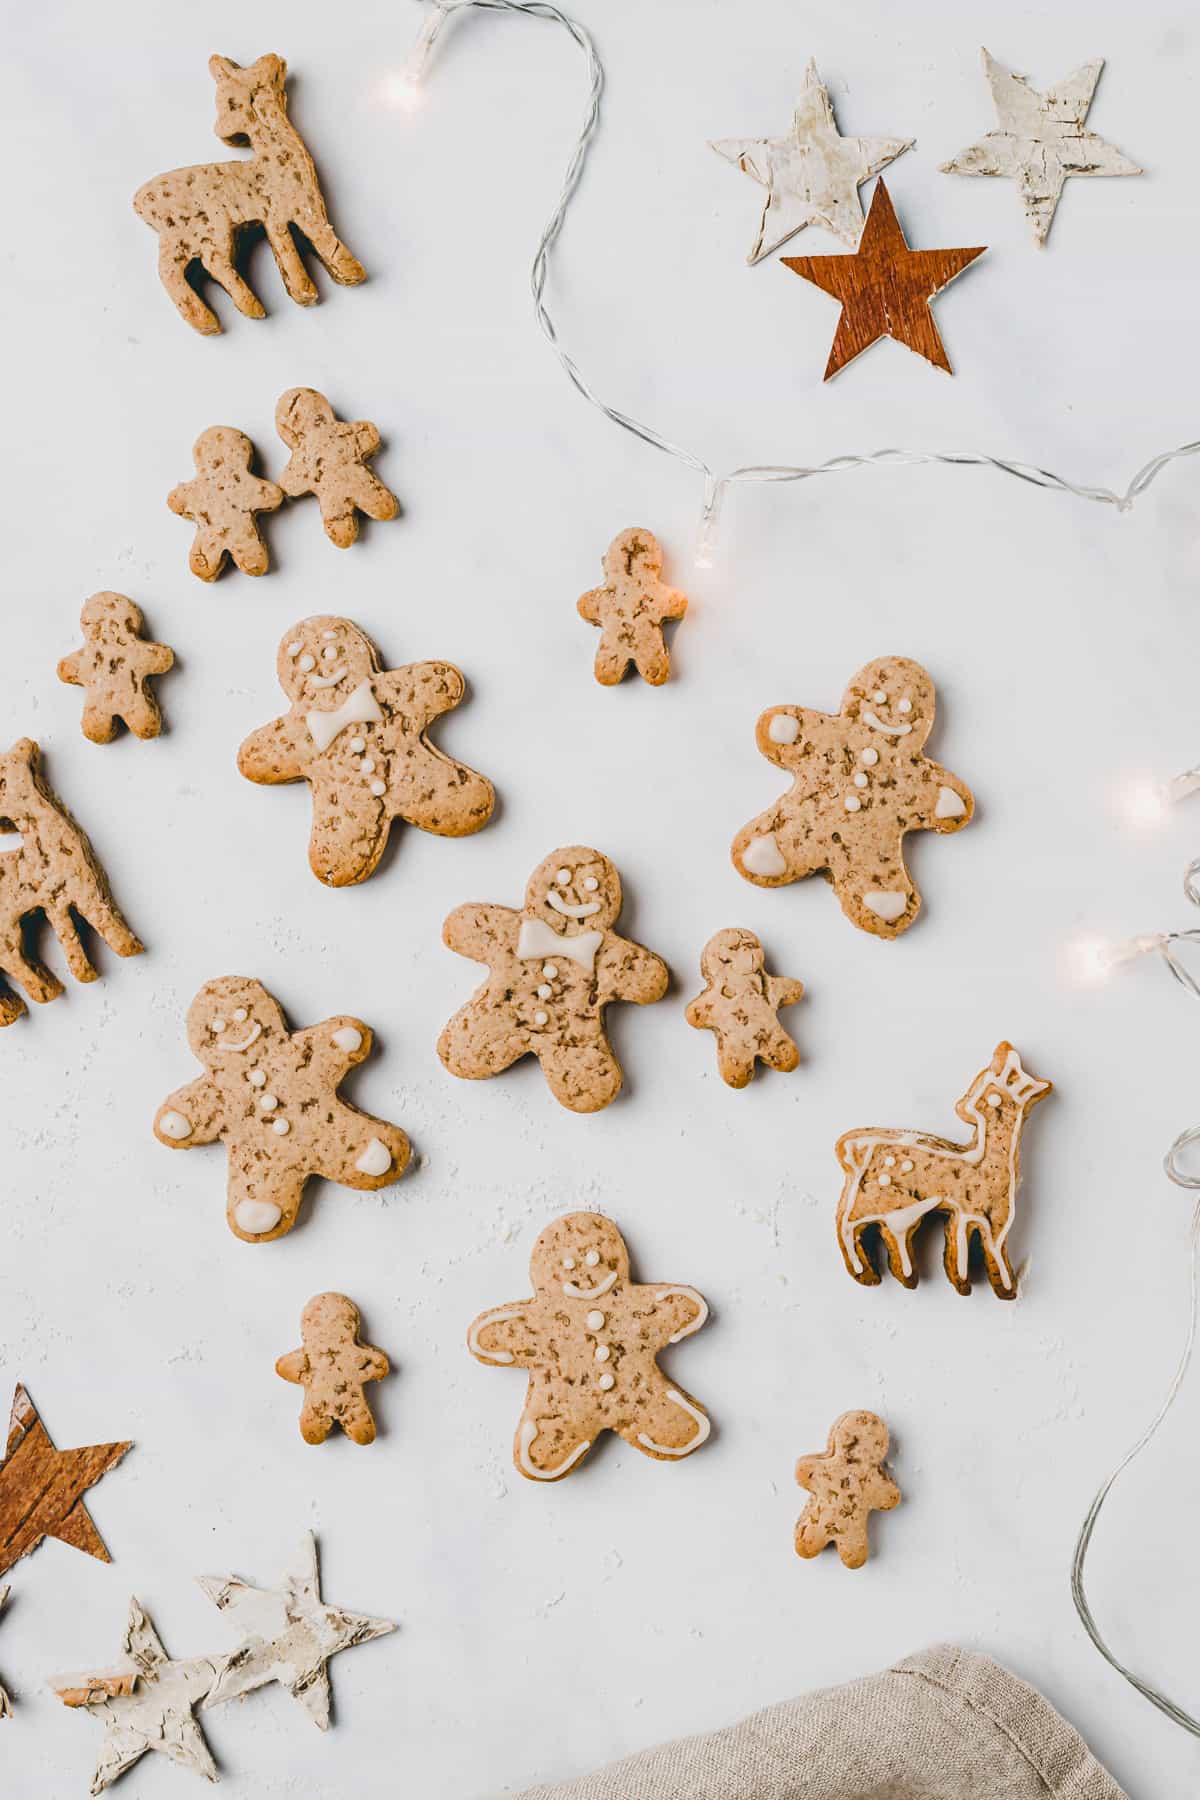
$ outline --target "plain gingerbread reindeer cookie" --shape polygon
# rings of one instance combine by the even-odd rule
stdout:
[[[912,830],[955,831],[969,823],[975,806],[971,792],[960,780],[924,756],[923,747],[935,720],[935,689],[926,671],[911,660],[888,656],[866,666],[852,678],[836,716],[783,705],[766,710],[757,721],[756,736],[760,752],[792,776],[791,790],[737,835],[731,857],[740,874],[758,886],[778,887],[820,872],[831,882],[844,914],[863,930],[892,939],[912,925],[922,903],[904,862],[903,840]]]
[[[596,1112],[611,1102],[622,1088],[622,1071],[604,1029],[604,1008],[616,1000],[645,1004],[659,1000],[666,992],[670,972],[658,956],[614,931],[623,901],[620,878],[613,862],[595,850],[573,845],[553,851],[531,874],[522,910],[484,903],[461,905],[444,921],[443,940],[451,950],[490,967],[488,980],[448,1023],[438,1041],[438,1054],[451,1073],[471,1080],[495,1076],[529,1053],[536,1057],[556,1099],[578,1113]]]
[[[354,1443],[365,1446],[375,1441],[376,1429],[364,1385],[389,1375],[389,1360],[383,1352],[360,1341],[361,1319],[356,1305],[346,1296],[332,1291],[311,1298],[301,1314],[302,1347],[279,1358],[275,1366],[279,1377],[304,1387],[305,1397],[300,1416],[300,1432],[306,1443],[321,1444],[337,1424]]]
[[[422,662],[383,671],[375,645],[350,619],[322,615],[296,624],[282,639],[276,663],[280,684],[291,704],[286,714],[246,738],[238,753],[238,768],[247,779],[267,786],[307,780],[313,797],[309,860],[314,874],[329,886],[340,887],[364,881],[375,871],[396,820],[403,820],[439,836],[460,837],[480,830],[491,818],[496,797],[491,782],[430,744],[426,732],[439,717],[457,707],[466,690],[462,673],[448,662]]]
[[[533,1480],[554,1482],[579,1465],[601,1432],[611,1429],[649,1458],[672,1461],[689,1455],[707,1440],[712,1426],[700,1403],[662,1374],[656,1354],[698,1331],[709,1315],[704,1298],[691,1286],[633,1283],[626,1244],[611,1219],[582,1211],[555,1220],[536,1240],[529,1265],[533,1296],[482,1313],[469,1328],[468,1347],[480,1362],[528,1370],[526,1399],[514,1441],[514,1463],[520,1473]]]
[[[284,499],[281,487],[251,472],[255,453],[251,440],[237,428],[216,425],[202,432],[192,448],[196,477],[175,487],[168,496],[168,505],[175,514],[195,521],[196,529],[189,555],[189,567],[195,576],[211,583],[231,560],[245,574],[257,576],[267,573],[270,553],[258,527],[257,514],[278,510]]]
[[[221,323],[188,278],[198,265],[227,292],[239,311],[250,318],[264,318],[265,308],[234,265],[240,236],[248,226],[262,225],[289,296],[303,306],[317,301],[318,291],[306,269],[292,230],[301,232],[334,280],[345,286],[363,282],[366,272],[332,230],[310,153],[287,114],[286,61],[268,53],[244,69],[224,56],[211,56],[208,67],[217,87],[214,132],[225,144],[250,146],[251,159],[185,167],[154,178],[139,189],[133,200],[134,211],[160,235],[158,275],[184,321],[203,334],[220,333]]]
[[[944,1272],[960,1294],[970,1295],[969,1255],[972,1236],[980,1240],[993,1293],[1003,1299],[1016,1299],[1018,1286],[1006,1246],[1014,1217],[1019,1174],[1019,1144],[1026,1113],[1051,1091],[1052,1083],[1027,1074],[1013,1045],[1003,1041],[954,1108],[973,1135],[966,1145],[917,1131],[858,1130],[839,1137],[835,1152],[846,1175],[836,1215],[839,1246],[849,1273],[862,1285],[876,1285],[882,1280],[861,1240],[868,1228],[881,1240],[892,1275],[906,1287],[915,1288],[919,1280],[912,1259],[912,1237],[925,1216],[939,1211],[945,1218]]]
[[[348,422],[338,419],[325,395],[309,388],[293,388],[278,401],[275,418],[279,436],[292,452],[278,484],[290,499],[312,494],[319,502],[326,535],[337,547],[349,547],[359,537],[359,512],[379,522],[394,519],[400,510],[397,498],[367,466],[367,462],[382,446],[377,428],[369,421]]]
[[[145,620],[139,606],[121,594],[105,590],[85,601],[81,614],[84,645],[59,661],[57,671],[60,681],[86,690],[81,729],[90,741],[102,744],[113,741],[121,722],[140,740],[155,738],[162,728],[162,712],[149,680],[172,669],[175,656],[170,648],[143,638]]]
[[[582,618],[603,632],[595,657],[595,677],[602,685],[615,685],[622,680],[631,664],[649,685],[662,685],[670,675],[670,660],[663,633],[664,623],[683,618],[688,608],[687,596],[661,582],[663,554],[654,534],[641,528],[629,528],[614,538],[603,558],[604,584],[585,593],[576,604]]]
[[[794,1540],[796,1553],[805,1558],[815,1557],[831,1542],[835,1544],[843,1565],[855,1569],[864,1565],[869,1557],[868,1516],[873,1510],[891,1510],[900,1503],[902,1493],[883,1468],[889,1445],[889,1433],[882,1419],[867,1410],[843,1413],[831,1426],[826,1453],[802,1458],[796,1464],[795,1480],[812,1495],[796,1526]]]
[[[401,1128],[363,1113],[339,1097],[336,1091],[351,1069],[365,1060],[373,1046],[370,1028],[359,1019],[341,1015],[304,1030],[290,1031],[278,1002],[257,980],[228,976],[207,983],[194,998],[187,1015],[188,1044],[207,1072],[168,1097],[157,1112],[153,1130],[161,1143],[178,1150],[222,1140],[228,1153],[227,1221],[234,1234],[248,1243],[266,1243],[287,1234],[295,1224],[306,1182],[315,1175],[360,1190],[376,1191],[398,1180],[410,1159],[410,1143]]]
[[[755,934],[745,929],[729,928],[715,933],[701,952],[701,970],[706,982],[704,991],[689,1003],[685,1014],[692,1027],[711,1030],[717,1039],[719,1069],[723,1080],[733,1088],[744,1088],[753,1077],[757,1059],[777,1071],[788,1072],[799,1066],[799,1048],[778,1022],[778,1009],[798,1003],[805,991],[801,981],[766,974],[763,946]]]

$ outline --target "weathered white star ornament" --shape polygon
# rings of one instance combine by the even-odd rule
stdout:
[[[942,172],[961,175],[1010,177],[1017,181],[1025,213],[1039,247],[1045,243],[1065,182],[1069,176],[1140,176],[1142,169],[1104,139],[1084,127],[1104,60],[1089,61],[1044,94],[1031,87],[1025,79],[994,59],[984,47],[981,55],[1000,126],[941,166]]]
[[[734,138],[709,141],[713,149],[768,189],[757,234],[747,260],[752,266],[809,223],[823,226],[852,248],[857,247],[865,220],[857,189],[915,143],[913,139],[842,137],[838,132],[830,100],[812,59],[807,66],[791,129],[782,137],[756,140]]]
[[[317,1551],[314,1537],[308,1533],[278,1589],[259,1589],[237,1577],[201,1578],[201,1586],[219,1608],[229,1613],[243,1637],[237,1648],[221,1661],[205,1706],[214,1707],[275,1681],[284,1686],[322,1730],[330,1721],[330,1688],[327,1664],[332,1655],[397,1629],[391,1621],[353,1614],[321,1602]]]

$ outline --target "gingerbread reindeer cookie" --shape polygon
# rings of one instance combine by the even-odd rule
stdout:
[[[359,536],[359,512],[379,522],[394,519],[400,510],[397,498],[367,466],[367,460],[379,450],[381,441],[377,428],[368,421],[347,422],[338,419],[325,395],[309,388],[292,388],[281,397],[275,413],[277,433],[292,452],[278,484],[291,499],[313,494],[318,500],[327,537],[338,547],[349,547]]]
[[[284,635],[277,658],[278,679],[292,706],[285,715],[248,736],[238,752],[238,768],[250,781],[270,785],[306,780],[311,787],[313,816],[308,859],[316,877],[336,888],[365,881],[377,867],[395,820],[402,819],[439,836],[462,837],[483,828],[492,815],[495,797],[491,782],[429,743],[427,728],[461,702],[466,686],[459,669],[445,662],[423,662],[382,671],[376,646],[352,621],[331,615],[303,620]]]
[[[351,1069],[367,1059],[373,1042],[369,1027],[359,1019],[341,1015],[304,1030],[290,1031],[278,1002],[257,980],[230,976],[206,983],[192,1002],[187,1015],[188,1042],[207,1072],[167,1098],[154,1120],[155,1136],[170,1149],[187,1149],[221,1139],[228,1154],[227,1222],[241,1240],[260,1244],[283,1236],[294,1227],[306,1182],[314,1175],[360,1190],[379,1190],[400,1178],[410,1158],[410,1142],[401,1128],[363,1113],[339,1097],[336,1090]]]
[[[603,686],[620,683],[631,664],[647,683],[660,686],[670,675],[670,660],[663,633],[663,623],[682,619],[688,607],[687,596],[661,582],[663,555],[655,535],[641,528],[629,528],[614,538],[603,558],[604,584],[582,595],[576,604],[580,616],[603,632],[595,657],[595,677]]]
[[[140,609],[124,595],[105,590],[85,601],[80,618],[85,642],[81,648],[60,660],[57,671],[60,681],[86,690],[81,730],[90,741],[103,744],[114,740],[121,722],[140,740],[157,737],[163,722],[157,697],[149,685],[151,678],[171,670],[175,658],[170,647],[143,639],[144,618]]]
[[[573,1112],[596,1112],[615,1098],[622,1085],[622,1072],[604,1029],[604,1008],[612,1002],[654,1003],[666,993],[670,972],[658,956],[615,932],[622,904],[621,877],[608,857],[579,845],[554,850],[530,876],[522,910],[484,903],[460,906],[444,921],[443,940],[451,950],[490,967],[489,979],[449,1022],[438,1040],[438,1054],[452,1074],[473,1080],[497,1075],[528,1053],[536,1056],[555,1097]]]
[[[796,1526],[794,1540],[796,1553],[805,1558],[815,1557],[832,1541],[845,1567],[857,1569],[865,1564],[869,1557],[868,1516],[873,1510],[891,1510],[900,1503],[902,1493],[883,1468],[890,1442],[887,1427],[877,1415],[866,1410],[841,1414],[830,1430],[826,1453],[802,1458],[796,1464],[795,1480],[812,1495]]]
[[[759,886],[778,887],[820,872],[831,882],[844,913],[859,927],[879,937],[894,938],[911,925],[922,904],[904,862],[903,838],[914,830],[955,831],[970,822],[974,805],[970,790],[957,778],[924,756],[923,747],[935,720],[935,689],[925,669],[907,659],[888,656],[866,666],[852,678],[836,716],[785,706],[769,708],[758,720],[756,735],[760,752],[793,776],[790,791],[737,835],[731,857],[740,874]]]
[[[712,1030],[717,1039],[719,1068],[722,1078],[730,1087],[743,1088],[751,1081],[757,1059],[780,1072],[795,1070],[801,1058],[796,1044],[778,1022],[778,1009],[798,1003],[805,991],[801,981],[766,974],[764,950],[758,938],[748,930],[729,928],[714,934],[701,952],[701,969],[707,983],[703,992],[689,1003],[685,1016],[695,1028]]]
[[[892,1275],[906,1287],[915,1288],[919,1280],[912,1259],[912,1237],[923,1219],[933,1212],[945,1217],[944,1267],[947,1277],[961,1294],[970,1295],[969,1254],[972,1236],[980,1241],[992,1290],[1000,1299],[1016,1299],[1017,1283],[1007,1251],[1019,1178],[1019,1142],[1027,1111],[1051,1091],[1052,1083],[1027,1074],[1013,1045],[1002,1041],[954,1109],[973,1134],[966,1145],[919,1132],[872,1129],[846,1133],[837,1140],[836,1155],[846,1175],[837,1211],[838,1242],[849,1273],[863,1285],[877,1285],[881,1279],[861,1239],[869,1229],[881,1240]]]
[[[366,1445],[375,1440],[376,1429],[364,1385],[387,1376],[390,1366],[385,1353],[360,1341],[361,1316],[352,1300],[339,1293],[329,1291],[310,1300],[301,1314],[302,1347],[279,1358],[274,1366],[281,1378],[304,1387],[305,1397],[300,1416],[300,1433],[308,1444],[322,1444],[336,1423],[355,1444]]]
[[[197,523],[189,558],[191,572],[204,581],[216,580],[229,559],[247,575],[260,576],[269,569],[269,552],[258,527],[257,515],[282,506],[283,489],[251,472],[255,453],[251,439],[235,427],[215,426],[202,432],[192,450],[197,473],[193,480],[179,484],[169,493],[167,504],[174,513]]]
[[[599,1214],[579,1212],[557,1219],[536,1239],[529,1266],[534,1295],[481,1314],[468,1331],[468,1346],[478,1361],[528,1370],[526,1400],[514,1441],[514,1463],[521,1474],[538,1481],[560,1480],[579,1464],[602,1431],[611,1430],[651,1458],[676,1461],[704,1444],[712,1427],[702,1406],[658,1369],[657,1353],[698,1331],[709,1315],[704,1298],[691,1286],[635,1284],[631,1279],[628,1251],[616,1224]]]

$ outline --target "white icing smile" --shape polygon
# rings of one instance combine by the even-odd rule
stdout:
[[[868,709],[860,707],[859,718],[872,729],[889,736],[900,736],[909,733],[912,729],[911,723],[888,724],[880,720],[876,714]]]
[[[601,904],[597,901],[588,902],[575,906],[571,906],[561,900],[557,893],[552,890],[546,895],[547,903],[562,916],[577,920],[588,918],[601,910]]]
[[[243,1052],[256,1042],[261,1035],[263,1028],[261,1023],[255,1022],[245,1038],[237,1042],[221,1040],[218,1046],[221,1050],[237,1053]]]
[[[314,689],[326,689],[336,685],[345,675],[347,671],[345,665],[341,665],[338,669],[325,676],[311,676],[308,685]]]
[[[613,1270],[606,1277],[603,1282],[589,1288],[582,1288],[572,1281],[564,1282],[563,1287],[563,1292],[566,1297],[574,1299],[588,1299],[598,1297],[608,1291],[617,1281],[617,1271]]]

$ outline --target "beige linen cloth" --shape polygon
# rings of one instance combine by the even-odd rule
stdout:
[[[883,1672],[771,1707],[725,1729],[660,1746],[577,1780],[528,1790],[519,1800],[1051,1800],[1128,1800],[1076,1732],[1038,1692],[982,1654],[941,1645],[917,1654]]]

